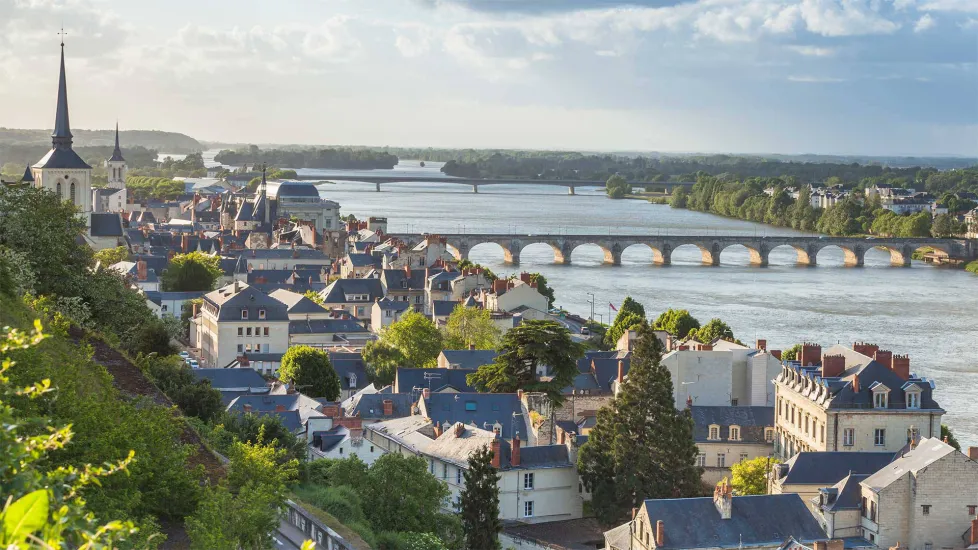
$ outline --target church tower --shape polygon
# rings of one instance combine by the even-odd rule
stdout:
[[[77,208],[81,217],[85,220],[87,226],[91,227],[92,202],[91,179],[92,168],[72,149],[73,137],[70,130],[64,55],[64,44],[62,40],[59,85],[57,101],[55,126],[52,135],[52,149],[32,167],[34,186],[52,191],[65,200],[71,201]]]
[[[108,178],[107,187],[113,189],[121,189],[125,188],[127,168],[126,162],[122,155],[120,146],[118,122],[116,123],[115,142],[115,147],[111,157],[106,164],[108,172]]]

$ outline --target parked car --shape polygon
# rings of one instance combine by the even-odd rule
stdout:
[[[196,369],[200,368],[199,363],[197,359],[190,359],[189,364],[191,368]]]
[[[582,326],[580,332],[580,334],[585,335],[590,335],[590,332],[589,327],[585,326]]]
[[[191,357],[190,356],[189,352],[185,351],[180,351],[178,355],[183,359],[186,361],[187,360]]]

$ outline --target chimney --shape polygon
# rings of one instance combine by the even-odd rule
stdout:
[[[815,365],[817,364],[821,357],[821,345],[806,342],[802,344],[802,349],[798,358],[802,366]]]
[[[507,281],[503,279],[498,279],[493,282],[492,289],[494,293],[499,294],[503,293],[506,289]]]
[[[872,357],[875,361],[883,365],[892,370],[893,366],[893,354],[891,351],[883,350],[877,350]]]
[[[330,404],[322,406],[322,411],[323,415],[332,418],[336,418],[340,416],[340,409],[339,405],[335,404]]]
[[[855,342],[852,349],[856,352],[872,358],[879,349],[878,345],[868,343],[864,342]]]
[[[757,339],[756,342],[755,349],[761,350],[762,351],[766,351],[766,343],[767,345],[766,339]]]
[[[275,412],[284,412],[286,411],[286,407],[283,405],[279,404],[275,406]]]
[[[892,371],[903,380],[908,380],[910,377],[910,359],[908,355],[894,355],[892,358]]]
[[[524,392],[522,389],[517,389],[517,396],[518,400],[522,401],[523,396]]]
[[[531,280],[531,277],[529,273],[525,272],[521,272],[520,276],[520,280],[526,284],[530,284]]]
[[[664,522],[665,521],[659,520],[656,522],[655,541],[655,547],[661,547],[665,545]]]
[[[393,400],[383,400],[383,412],[384,416],[393,416]]]
[[[430,389],[425,387],[422,391],[422,398],[426,400],[430,398]]]
[[[434,434],[436,439],[440,437],[443,434],[441,425],[434,421],[433,426]]]
[[[782,350],[770,350],[770,354],[780,361],[781,359],[782,361]]]
[[[243,407],[243,411],[246,413],[250,413],[252,410],[252,405],[248,404],[244,404]]]
[[[623,383],[624,373],[624,365],[623,360],[619,360],[618,363],[618,369],[617,380],[618,384],[622,384]]]
[[[475,344],[470,343],[468,346],[468,348],[470,351],[474,351],[476,348]]]
[[[727,520],[731,519],[732,503],[732,487],[728,484],[725,478],[722,482],[715,487],[714,498],[714,503],[722,519]]]
[[[140,281],[146,281],[148,274],[147,262],[143,260],[136,261],[137,273],[137,279]]]
[[[461,422],[458,422],[453,426],[455,438],[460,438],[464,434],[465,430],[465,425]]]
[[[511,466],[520,466],[520,440],[518,435],[514,435],[512,442],[511,453]]]
[[[189,244],[189,235],[183,234],[185,235],[181,235],[181,249],[184,253],[188,252]]]
[[[491,450],[493,455],[491,464],[493,468],[499,469],[501,461],[501,440],[498,438],[494,438],[491,443]]]
[[[978,447],[968,447],[967,454],[970,459],[978,461]]]
[[[853,376],[851,381],[853,392],[858,394],[860,391],[859,377],[857,373],[856,375]]]
[[[970,541],[970,547],[978,543],[978,518],[974,518],[971,522]]]
[[[821,374],[822,378],[832,378],[841,376],[846,367],[845,362],[845,357],[842,355],[823,355],[821,359]]]
[[[631,516],[633,522],[637,516],[638,510],[638,508],[633,507],[631,510]]]
[[[411,276],[411,270],[409,265],[405,265],[404,268],[404,272],[406,277],[410,278]]]
[[[827,550],[844,550],[844,541],[841,539],[832,539],[826,542],[826,546]]]

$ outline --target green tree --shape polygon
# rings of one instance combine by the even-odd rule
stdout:
[[[961,450],[961,446],[951,431],[948,425],[942,423],[941,428],[941,438],[947,442],[952,447],[959,451]]]
[[[498,535],[502,528],[499,516],[499,491],[498,482],[500,478],[492,464],[493,453],[488,445],[472,454],[468,461],[469,467],[464,473],[465,484],[459,498],[459,507],[465,539],[465,548],[471,550],[498,550],[500,546]]]
[[[305,297],[320,305],[325,305],[325,302],[322,296],[317,292],[313,290],[308,290],[302,295]]]
[[[482,269],[483,274],[490,283],[498,279],[497,275],[489,269],[480,264],[474,263],[467,259],[458,260],[457,266],[459,270],[472,269]]]
[[[193,375],[190,368],[177,356],[166,356],[150,355],[142,358],[142,368],[150,377],[159,389],[164,392],[185,415],[197,417],[204,421],[209,421],[217,417],[224,409],[220,391],[212,388],[208,380],[197,380]]]
[[[653,325],[653,329],[666,331],[674,337],[683,338],[687,336],[691,330],[700,328],[700,323],[686,310],[669,309],[658,316]]]
[[[606,191],[609,197],[615,199],[619,199],[632,192],[631,186],[624,177],[619,174],[615,174],[606,180]]]
[[[381,331],[380,342],[393,349],[397,350],[404,358],[402,366],[412,368],[433,367],[436,363],[439,354],[443,348],[442,335],[431,319],[421,313],[414,311],[408,311],[397,321],[389,325]]]
[[[792,361],[797,360],[802,348],[802,344],[796,344],[782,352],[782,360],[787,361]]]
[[[478,308],[468,308],[461,305],[457,305],[447,320],[445,329],[444,342],[445,349],[467,349],[470,345],[481,350],[492,350],[498,348],[502,333],[492,320],[490,311]]]
[[[361,493],[365,513],[376,531],[432,532],[438,521],[442,504],[450,495],[450,491],[442,481],[429,474],[427,460],[416,456],[405,456],[398,453],[388,453],[380,457],[369,469],[366,485]]]
[[[340,392],[340,383],[338,375],[332,366],[328,354],[324,351],[307,346],[293,346],[288,349],[282,358],[279,373],[279,377],[281,381],[292,384],[298,390],[313,397],[321,397],[333,401],[339,398]]]
[[[767,494],[767,477],[771,465],[780,463],[779,460],[768,457],[758,457],[750,460],[743,460],[734,464],[731,466],[732,478],[731,484],[734,490],[740,495],[760,495]]]
[[[396,369],[400,366],[405,364],[406,360],[403,354],[398,349],[378,340],[367,341],[361,354],[370,380],[378,387],[382,387],[392,384],[396,377]]]
[[[537,391],[546,393],[551,402],[559,406],[564,400],[561,390],[571,384],[577,372],[576,360],[584,354],[584,346],[572,340],[568,329],[556,322],[547,320],[528,320],[507,332],[494,363],[482,366],[475,372],[467,376],[467,382],[480,392],[511,393],[521,389],[525,391]],[[550,367],[552,379],[543,383],[537,377],[537,370],[545,366]]]
[[[669,203],[672,208],[686,208],[687,206],[689,194],[687,190],[682,186],[678,186],[673,188]]]
[[[948,214],[941,214],[935,218],[931,227],[931,233],[934,237],[943,238],[948,238],[953,236],[957,227],[956,219],[952,216]]]
[[[614,524],[626,516],[629,509],[640,506],[645,499],[693,497],[699,494],[701,469],[694,464],[698,451],[693,438],[693,423],[688,410],[678,411],[674,408],[673,387],[669,370],[660,363],[662,345],[648,324],[642,324],[632,357],[630,370],[621,389],[610,404],[599,410],[598,419],[578,457],[578,469],[585,485],[592,494],[592,506],[599,520],[605,524]]]
[[[190,253],[177,255],[171,259],[167,268],[162,277],[163,288],[168,291],[203,291],[212,290],[216,282],[223,274],[219,257],[195,251]]]
[[[103,249],[94,253],[94,259],[100,262],[104,266],[110,266],[116,263],[127,260],[129,256],[129,249],[123,245],[118,247]]]
[[[555,300],[555,292],[548,284],[546,277],[539,273],[530,273],[530,282],[537,285],[537,291],[542,295],[546,297],[548,301],[548,308],[553,307]]]
[[[620,311],[613,324],[606,333],[605,338],[605,344],[610,348],[615,346],[623,334],[631,328],[644,322],[645,318],[635,313],[625,313],[623,316]]]
[[[734,337],[732,330],[727,324],[718,318],[714,318],[697,330],[693,336],[699,341],[705,343],[709,343],[717,339],[733,341]]]

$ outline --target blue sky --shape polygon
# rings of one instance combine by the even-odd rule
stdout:
[[[66,26],[72,125],[82,128],[108,128],[118,119],[123,128],[177,130],[201,139],[248,142],[754,153],[951,154],[978,155],[978,0],[635,0],[373,0],[233,1],[0,0],[0,126],[49,127],[53,120],[59,25]]]

